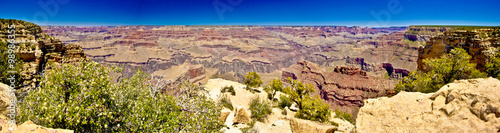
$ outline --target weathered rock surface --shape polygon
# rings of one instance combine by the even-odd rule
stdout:
[[[357,132],[363,133],[366,132],[456,132],[496,132],[500,131],[500,80],[492,78],[487,78],[483,79],[479,79],[459,80],[446,85],[435,93],[425,94],[413,92],[402,92],[390,98],[384,97],[376,99],[369,99],[365,101],[365,105],[360,109],[356,122]]]
[[[250,112],[246,111],[248,110],[244,108],[246,107],[240,106],[239,106],[235,108],[235,113],[234,117],[235,116],[233,120],[233,123],[240,124],[247,124],[251,122],[250,116],[251,116]]]
[[[9,109],[8,107],[10,106],[11,100],[12,99],[10,95],[9,97],[9,93],[10,87],[8,85],[1,83],[0,84],[0,115],[4,116],[8,114],[10,110]]]
[[[480,27],[464,30],[457,29],[449,30],[440,35],[434,37],[429,40],[424,47],[419,48],[418,63],[418,69],[423,71],[423,59],[437,58],[447,53],[454,48],[461,48],[465,49],[472,58],[470,62],[477,64],[476,68],[482,71],[485,69],[485,65],[488,61],[489,57],[496,53],[500,47],[500,27]]]
[[[219,118],[219,121],[223,122],[224,124],[229,115],[232,111],[230,109],[224,108],[225,109],[221,110],[221,114]]]
[[[18,126],[13,128],[12,127],[8,121],[12,120],[2,115],[0,115],[0,132],[5,133],[49,133],[72,133],[75,131],[64,129],[58,129],[48,128],[38,125],[37,125],[30,121],[27,121],[20,125],[16,125]]]
[[[288,77],[296,79],[302,82],[311,84],[315,86],[315,95],[320,95],[322,99],[326,100],[332,110],[339,109],[343,111],[347,111],[355,117],[359,108],[364,105],[362,101],[365,99],[386,96],[393,88],[393,84],[388,80],[377,79],[366,76],[365,72],[356,68],[349,68],[345,67],[336,69],[332,72],[328,72],[322,69],[316,64],[306,61],[302,61],[297,63],[297,64],[283,70],[282,78],[285,82]]]
[[[293,133],[332,133],[337,130],[337,127],[324,123],[315,122],[313,121],[305,120],[294,118],[290,118],[290,126],[292,130]]]

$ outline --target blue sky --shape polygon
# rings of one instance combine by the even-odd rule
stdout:
[[[139,0],[135,1],[127,0],[13,0],[0,4],[0,18],[19,19],[34,22],[41,25],[72,25],[83,26],[106,25],[334,25],[383,27],[390,26],[425,25],[487,25],[500,26],[500,0],[479,0],[475,1],[465,0],[346,0],[339,1],[335,0],[156,0]]]

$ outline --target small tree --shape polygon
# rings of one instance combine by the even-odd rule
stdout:
[[[272,82],[271,80],[268,86],[264,88],[264,92],[265,91],[267,92],[269,96],[267,97],[272,100],[276,94],[277,91],[283,91],[283,84],[281,80],[277,79],[273,79]]]
[[[260,76],[255,72],[248,72],[247,75],[243,76],[245,77],[245,83],[244,81],[245,85],[246,85],[250,87],[258,87],[262,85],[264,83],[260,80]]]
[[[314,92],[315,92],[313,85],[309,84],[304,85],[304,84],[297,80],[295,80],[289,77],[288,79],[290,86],[291,87],[288,87],[284,88],[284,93],[290,96],[289,97],[289,98],[302,108],[302,100],[305,98],[309,97],[309,93]]]

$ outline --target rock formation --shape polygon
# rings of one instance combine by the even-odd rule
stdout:
[[[402,92],[390,98],[385,97],[366,100],[365,105],[360,109],[356,123],[357,131],[361,133],[368,132],[462,132],[496,132],[500,131],[500,98],[500,80],[492,78],[479,79],[457,80],[453,83],[447,84],[435,93],[426,94],[414,92]]]
[[[434,36],[440,35],[441,34],[446,31],[450,29],[452,29],[455,27],[442,27],[424,26],[410,26],[406,29],[404,37],[409,40],[414,41],[427,41]]]
[[[330,108],[334,110],[339,109],[343,111],[347,111],[354,116],[356,116],[358,109],[364,105],[362,101],[368,98],[373,98],[385,96],[393,90],[393,84],[388,80],[377,79],[366,76],[366,73],[358,68],[344,67],[336,68],[332,73],[321,69],[318,65],[308,61],[302,61],[297,63],[297,64],[283,70],[282,77],[284,81],[289,77],[296,79],[302,82],[311,84],[315,86],[315,95],[319,95],[330,104]]]
[[[58,63],[78,61],[81,58],[86,58],[86,57],[81,46],[72,44],[68,45],[64,45],[60,40],[43,33],[40,27],[32,23],[19,20],[10,20],[0,19],[0,23],[1,27],[0,34],[5,35],[9,35],[7,26],[13,24],[15,25],[15,35],[17,48],[16,52],[24,64],[21,72],[19,72],[22,77],[22,81],[19,81],[20,87],[24,90],[31,88],[35,88],[39,81],[41,72],[45,69],[47,63],[52,62]],[[6,42],[8,36],[1,36],[0,40]]]
[[[337,130],[337,127],[328,124],[316,122],[305,120],[295,118],[291,118],[290,121],[290,126],[291,128],[293,133],[332,133]]]
[[[437,58],[444,54],[449,52],[452,48],[462,48],[466,50],[472,57],[471,62],[477,64],[476,68],[482,71],[485,69],[485,65],[487,62],[490,56],[497,52],[500,47],[500,27],[477,27],[479,28],[474,28],[462,30],[463,29],[458,28],[444,32],[444,34],[436,36],[430,39],[427,43],[424,48],[419,48],[418,65],[418,70],[423,70],[423,59]]]

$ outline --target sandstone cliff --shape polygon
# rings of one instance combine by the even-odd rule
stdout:
[[[15,49],[17,54],[23,62],[23,67],[20,73],[22,78],[21,81],[18,81],[20,87],[24,90],[35,87],[39,83],[40,75],[45,68],[47,63],[52,62],[58,63],[67,62],[73,62],[86,57],[81,46],[72,44],[68,45],[64,45],[60,40],[50,36],[42,32],[41,28],[37,25],[32,23],[19,20],[5,19],[0,19],[0,40],[7,43],[8,35],[15,35],[16,44],[17,48]],[[15,30],[15,34],[10,34],[7,30]],[[9,29],[8,26],[14,24],[15,28]]]
[[[406,29],[405,34],[405,39],[407,39],[413,41],[427,41],[434,36],[439,35],[440,35],[444,32],[450,29],[452,29],[455,27],[437,26],[410,26]]]
[[[458,132],[496,132],[500,131],[500,98],[500,80],[492,78],[479,79],[458,80],[453,83],[447,84],[435,93],[426,94],[413,92],[402,92],[390,98],[384,97],[376,99],[370,99],[365,101],[365,106],[360,109],[356,123],[357,131],[361,133],[368,132]]]
[[[462,48],[466,50],[473,58],[469,61],[477,64],[476,68],[482,71],[485,69],[485,65],[487,62],[490,56],[497,52],[500,47],[500,27],[471,27],[467,28],[456,28],[452,30],[449,30],[440,35],[435,36],[428,41],[424,47],[419,48],[418,63],[418,69],[423,71],[423,60],[431,58],[437,58],[444,54],[449,52],[452,48]]]
[[[332,73],[321,69],[318,65],[308,61],[299,61],[297,64],[283,70],[282,76],[282,80],[286,80],[289,77],[296,79],[302,82],[311,84],[315,86],[315,95],[319,95],[330,104],[330,108],[334,110],[339,109],[343,111],[347,111],[354,116],[356,116],[358,109],[364,105],[362,101],[365,99],[385,96],[392,92],[393,86],[390,80],[377,79],[366,76],[366,73],[358,68],[346,67],[337,67]]]

